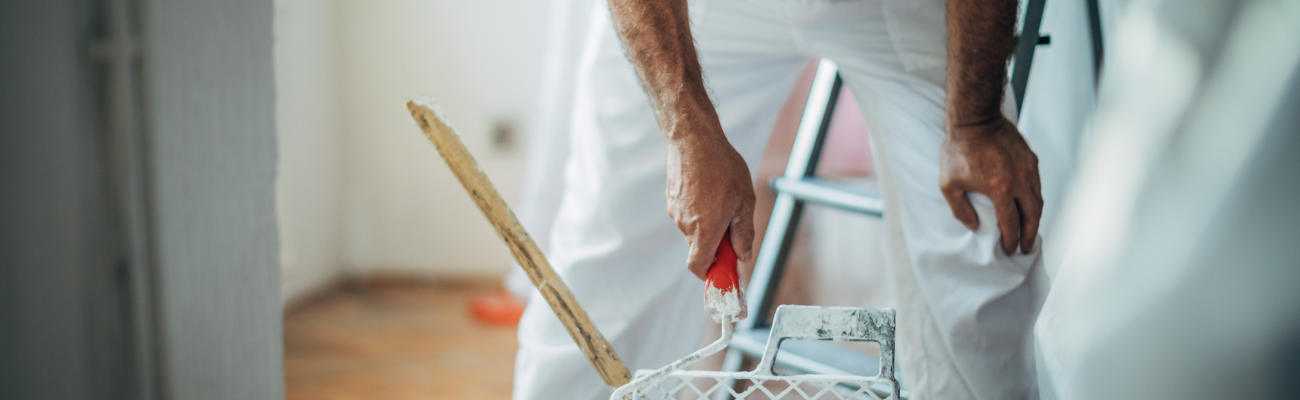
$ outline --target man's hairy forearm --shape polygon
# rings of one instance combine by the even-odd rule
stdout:
[[[716,113],[705,88],[701,68],[690,31],[687,0],[609,0],[612,17],[629,57],[636,67],[638,74],[657,113],[657,118],[666,138],[672,141],[697,134],[721,133]]]
[[[962,127],[995,122],[1002,117],[1001,111],[1006,75],[1006,62],[1012,48],[1016,17],[1017,2],[1013,0],[947,0],[947,21],[949,33],[948,53],[949,57],[947,115],[949,127]]]

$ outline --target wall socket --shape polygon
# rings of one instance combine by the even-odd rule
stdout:
[[[491,138],[494,149],[501,151],[507,151],[512,149],[517,139],[517,125],[513,119],[501,118],[493,121],[491,127]]]

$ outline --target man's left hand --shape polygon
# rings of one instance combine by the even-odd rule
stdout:
[[[1009,255],[1013,255],[1018,243],[1024,253],[1031,251],[1038,231],[1043,205],[1037,157],[1029,147],[1012,122],[1002,116],[991,122],[964,126],[950,126],[947,138],[942,145],[940,159],[940,188],[956,218],[972,231],[979,227],[978,216],[965,193],[970,192],[982,193],[992,199],[1002,235],[1001,242],[1003,250]]]

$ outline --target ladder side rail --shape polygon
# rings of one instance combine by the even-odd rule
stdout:
[[[1089,29],[1094,65],[1094,88],[1098,85],[1104,57],[1104,40],[1101,25],[1101,18],[1098,0],[1087,0],[1087,7],[1089,23]]]
[[[803,202],[788,194],[779,193],[750,279],[746,300],[750,312],[749,317],[741,321],[738,329],[749,329],[768,325],[767,316],[770,312],[772,300],[802,212]],[[833,61],[822,59],[819,64],[796,136],[784,176],[790,178],[804,178],[814,174],[842,83],[837,67]]]
[[[1035,51],[1039,43],[1040,31],[1042,16],[1045,6],[1045,0],[1029,0],[1026,9],[1023,28],[1016,46],[1014,56],[1011,81],[1017,111],[1023,110],[1023,102]]]
[[[791,195],[778,193],[764,238],[749,281],[746,300],[749,311],[749,317],[737,323],[737,331],[744,331],[768,324],[767,316],[775,289],[790,246],[793,241],[794,230],[802,213],[802,202]],[[836,63],[823,58],[818,65],[796,136],[784,176],[792,178],[803,178],[814,174],[842,83]],[[739,371],[746,356],[738,349],[728,348],[721,371]],[[724,398],[725,392],[715,393],[715,398]],[[735,382],[727,382],[728,387]]]

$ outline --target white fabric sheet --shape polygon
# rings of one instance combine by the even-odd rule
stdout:
[[[1098,113],[1092,124],[1096,134],[1064,209],[1058,233],[1070,246],[1036,328],[1045,399],[1165,399],[1296,398],[1295,378],[1300,372],[1300,289],[1299,259],[1300,215],[1296,210],[1300,118],[1300,24],[1300,1],[1213,1],[1195,2],[1139,0],[1123,11],[1109,54]]]
[[[563,170],[568,158],[569,126],[577,68],[592,13],[599,2],[595,0],[551,0],[549,6],[547,36],[537,108],[537,120],[529,131],[527,160],[521,200],[516,210],[520,221],[541,248],[546,249],[563,190]],[[510,292],[521,299],[527,299],[534,290],[531,282],[522,269],[516,267],[506,276],[505,285]]]

